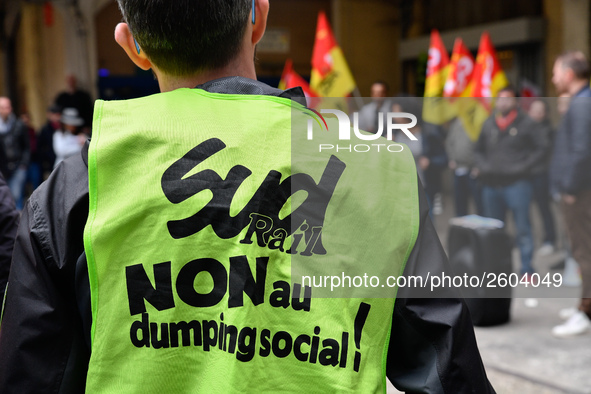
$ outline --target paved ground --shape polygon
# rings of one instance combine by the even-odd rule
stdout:
[[[475,330],[482,358],[490,381],[498,393],[578,393],[591,393],[591,332],[568,339],[556,339],[551,334],[551,328],[561,322],[558,313],[560,309],[575,306],[580,291],[578,287],[563,286],[553,293],[527,290],[522,287],[515,289],[511,309],[511,320],[507,324],[491,327],[476,327]],[[435,224],[443,244],[447,242],[447,224],[452,212],[449,196],[444,197],[444,213],[435,217]],[[564,251],[559,251],[551,255],[534,258],[534,265],[539,273],[554,272],[563,272],[550,269],[552,265],[564,259]],[[541,224],[536,210],[532,209],[532,220],[534,234],[538,247],[542,236]],[[513,250],[515,270],[518,273],[519,259],[518,251]],[[558,232],[564,234],[562,227],[558,222]],[[387,393],[398,393],[391,386]],[[508,230],[512,232],[512,225],[508,224]]]

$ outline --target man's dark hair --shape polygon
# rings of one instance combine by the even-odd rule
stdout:
[[[577,79],[587,80],[591,77],[591,72],[589,63],[587,59],[583,53],[579,51],[570,51],[564,53],[557,58],[563,68],[568,68],[572,70],[574,74]]]
[[[117,0],[124,19],[140,47],[154,64],[164,73],[174,76],[189,76],[201,71],[214,69],[226,66],[236,55],[241,45],[251,8],[251,0]]]

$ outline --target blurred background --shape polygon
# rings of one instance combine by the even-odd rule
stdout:
[[[294,70],[309,80],[317,17],[320,10],[325,11],[353,75],[361,96],[369,97],[371,83],[377,79],[387,81],[393,95],[402,92],[418,96],[423,96],[430,31],[437,28],[450,54],[455,37],[462,37],[467,47],[475,56],[482,31],[489,31],[503,69],[511,83],[517,87],[528,83],[539,90],[539,95],[555,96],[550,80],[553,61],[564,50],[576,49],[588,54],[591,29],[591,6],[588,0],[331,0],[272,0],[267,32],[258,49],[257,73],[260,80],[274,86],[278,85],[286,59],[292,58]],[[131,63],[113,39],[114,26],[122,20],[114,0],[3,0],[0,5],[0,95],[11,96],[16,113],[29,112],[34,128],[44,124],[46,108],[58,93],[66,89],[66,75],[73,74],[78,78],[78,87],[89,92],[92,98],[110,99],[136,97],[157,91],[157,86],[150,72],[143,72]]]

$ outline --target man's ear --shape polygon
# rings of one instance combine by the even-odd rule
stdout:
[[[269,9],[269,0],[255,0],[255,23],[253,27],[252,39],[252,43],[255,45],[260,41],[264,34],[266,28],[267,20]],[[252,19],[252,14],[249,19],[249,24]]]
[[[145,53],[140,47],[139,54],[136,48],[136,44],[127,23],[119,23],[115,29],[115,39],[118,44],[124,49],[127,55],[132,61],[135,64],[140,68],[144,70],[148,70],[153,67],[150,61],[146,56]]]
[[[574,70],[573,72],[572,68],[565,68],[564,72],[565,74],[565,79],[566,79],[568,83],[572,83],[572,81],[576,80],[576,76]]]

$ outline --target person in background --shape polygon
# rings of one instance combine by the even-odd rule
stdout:
[[[557,129],[552,160],[550,167],[551,188],[554,194],[560,194],[561,206],[573,256],[579,265],[582,279],[582,292],[578,310],[565,323],[552,328],[552,335],[559,337],[568,337],[585,333],[591,326],[591,169],[591,90],[588,85],[591,72],[589,63],[583,52],[575,51],[566,53],[558,57],[554,64],[552,81],[556,88],[558,94],[567,94],[571,96],[570,103]]]
[[[54,100],[54,104],[63,109],[68,108],[74,108],[78,110],[78,114],[83,120],[83,125],[81,126],[86,134],[90,134],[90,130],[92,125],[93,107],[93,101],[89,93],[84,90],[78,88],[78,82],[76,76],[72,74],[66,75],[66,90],[58,94]]]
[[[377,133],[380,129],[380,117],[381,119],[381,132],[385,137],[386,129],[386,118],[385,114],[390,111],[391,103],[388,98],[389,92],[389,87],[387,83],[378,79],[371,85],[371,95],[372,101],[361,108],[359,112],[359,128],[368,132]]]
[[[53,147],[56,157],[54,165],[54,169],[61,162],[67,158],[80,152],[88,137],[80,130],[84,123],[84,120],[78,116],[78,111],[74,108],[64,108],[60,120],[62,127],[53,134]]]
[[[3,303],[5,291],[10,269],[15,238],[17,231],[19,214],[16,209],[15,203],[9,188],[1,172],[0,175],[0,316],[2,316]]]
[[[448,165],[448,157],[445,148],[445,128],[441,125],[436,125],[431,123],[423,122],[422,127],[423,131],[422,146],[422,153],[425,167],[424,171],[427,195],[432,207],[431,211],[435,215],[439,215],[443,212],[442,183],[443,172]]]
[[[551,156],[551,146],[553,139],[553,129],[548,117],[548,105],[543,99],[536,99],[530,103],[528,114],[536,124],[537,129],[540,134],[540,138],[549,141],[548,148],[542,161],[532,169],[533,175],[533,200],[536,204],[538,208],[543,222],[544,230],[544,238],[543,243],[537,252],[541,256],[549,255],[554,252],[554,247],[556,239],[554,219],[551,209],[551,197],[549,183],[549,168]]]
[[[22,196],[26,179],[28,166],[30,157],[29,138],[26,126],[23,123],[13,112],[12,104],[10,99],[6,97],[0,97],[0,145],[4,149],[4,153],[6,158],[6,170],[5,177],[17,206],[18,211],[22,209]]]
[[[417,140],[412,139],[399,129],[392,136],[393,140],[397,142],[404,143],[409,149],[415,161],[419,178],[423,184],[424,188],[427,189],[427,186],[425,176],[425,171],[429,166],[430,163],[428,158],[424,156],[424,146],[423,142],[424,136],[420,120],[419,118],[417,124],[413,127],[408,129]],[[388,112],[400,113],[405,112],[415,114],[418,112],[414,104],[411,97],[397,97],[392,104]],[[406,118],[394,118],[392,123],[401,124],[407,123],[410,121]],[[429,201],[429,205],[431,206],[431,201]]]
[[[481,188],[478,181],[472,172],[474,168],[474,156],[475,142],[471,140],[467,134],[460,118],[455,118],[451,123],[445,143],[446,151],[449,158],[449,167],[453,173],[454,200],[455,216],[464,216],[468,214],[468,207],[470,198],[472,199],[477,215],[483,215],[483,209],[481,195]]]
[[[37,146],[37,154],[40,162],[42,174],[42,179],[46,179],[52,171],[54,167],[56,156],[53,147],[53,134],[62,127],[60,122],[62,109],[60,107],[54,104],[53,104],[47,108],[47,120],[39,132]]]
[[[549,143],[537,132],[535,123],[519,109],[515,91],[511,88],[505,88],[499,91],[494,112],[484,123],[475,148],[476,173],[483,186],[482,196],[485,216],[505,221],[508,208],[513,213],[517,231],[517,239],[521,260],[521,273],[525,281],[530,282],[534,269],[531,265],[534,249],[529,213],[532,195],[532,186],[531,181],[532,171],[545,157]]]
[[[564,232],[559,233],[561,245],[564,245],[566,251],[566,255],[564,259],[559,261],[549,268],[553,270],[562,270],[563,284],[570,287],[577,287],[581,286],[580,268],[577,262],[572,256],[572,251],[568,237],[568,235]],[[558,96],[556,104],[558,112],[561,118],[565,115],[568,110],[570,103],[570,93],[563,93]],[[559,316],[564,320],[568,319],[579,311],[577,307],[563,308],[559,313]],[[550,193],[554,202],[560,204],[562,197],[560,193],[556,190],[553,190],[551,183],[550,186]]]
[[[24,199],[30,195],[40,184],[42,180],[41,166],[39,160],[37,148],[38,148],[38,142],[37,135],[34,128],[32,127],[30,117],[28,113],[23,113],[20,117],[21,120],[26,127],[28,132],[30,151],[30,159],[27,171],[27,175],[23,190],[19,204],[22,206]]]
[[[444,138],[441,126],[422,122],[421,118],[417,116],[417,124],[409,130],[417,140],[411,140],[402,130],[397,130],[393,137],[396,142],[405,143],[412,153],[416,164],[419,177],[424,186],[429,206],[429,212],[432,219],[434,214],[440,214],[442,210],[442,205],[440,193],[441,189],[441,175],[442,171],[447,165],[447,158],[443,142]],[[390,112],[404,112],[416,115],[421,114],[420,105],[415,98],[406,95],[402,95],[393,99]],[[393,123],[404,124],[410,121],[406,118],[394,118]]]

